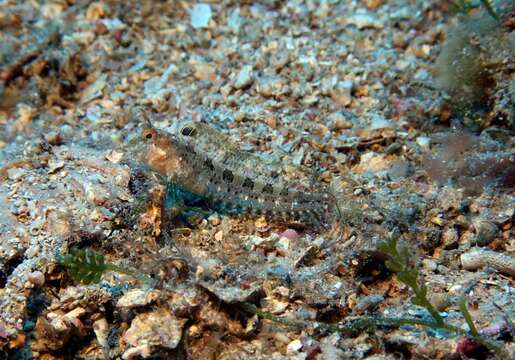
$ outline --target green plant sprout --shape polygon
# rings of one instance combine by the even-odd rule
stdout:
[[[420,323],[420,325],[440,330],[447,331],[456,335],[461,335],[469,337],[485,346],[489,349],[498,352],[501,349],[491,342],[481,337],[474,324],[472,317],[467,308],[465,299],[461,298],[459,302],[459,307],[469,329],[469,332],[450,324],[446,323],[438,311],[427,298],[427,287],[423,284],[419,284],[419,271],[408,263],[410,258],[408,249],[406,245],[398,245],[398,236],[391,234],[386,241],[378,243],[377,249],[389,257],[385,264],[389,270],[395,273],[400,281],[409,287],[416,294],[410,301],[415,305],[425,308],[429,313],[434,321]]]
[[[418,283],[418,278],[419,274],[417,269],[412,267],[408,264],[409,258],[409,253],[408,249],[405,245],[398,247],[397,242],[397,237],[391,235],[387,241],[381,242],[377,245],[378,250],[388,256],[388,260],[386,260],[385,264],[388,269],[396,274],[398,279],[403,283],[410,287],[415,294],[411,299],[412,304],[423,307],[430,313],[438,327],[440,328],[445,324],[443,319],[435,307],[431,304],[427,298],[427,288],[424,284],[420,285]]]
[[[409,265],[409,252],[406,246],[397,246],[397,237],[392,235],[385,241],[378,244],[378,249],[390,258],[385,262],[390,271],[395,273],[400,281],[410,287],[415,295],[410,301],[414,304],[425,308],[431,316],[432,320],[409,318],[365,317],[356,318],[335,324],[283,318],[263,311],[251,303],[242,303],[241,306],[244,311],[289,327],[311,327],[344,334],[354,334],[364,330],[372,331],[380,326],[419,326],[424,328],[445,331],[451,335],[467,337],[479,343],[500,355],[503,351],[498,345],[482,337],[475,326],[471,315],[467,309],[465,299],[461,299],[459,303],[460,310],[463,315],[468,326],[469,331],[445,322],[440,314],[427,298],[427,287],[419,284],[418,277],[419,271]]]
[[[91,284],[100,282],[102,274],[108,271],[113,271],[131,276],[143,283],[150,283],[151,279],[147,276],[126,268],[121,267],[110,263],[106,263],[103,255],[90,248],[81,249],[73,247],[68,254],[59,259],[59,263],[67,268],[70,275],[74,281],[84,284]]]

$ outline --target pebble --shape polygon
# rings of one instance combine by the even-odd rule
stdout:
[[[210,20],[212,16],[211,5],[204,3],[198,3],[193,5],[190,15],[191,17],[191,25],[197,29],[207,27]]]
[[[352,128],[353,125],[351,121],[347,120],[345,116],[340,112],[334,112],[329,115],[327,119],[327,127],[333,131],[348,129]]]
[[[238,74],[234,83],[234,87],[237,89],[243,89],[248,87],[253,83],[254,79],[252,70],[252,66],[248,65],[247,65],[242,68]]]
[[[290,240],[294,241],[299,239],[300,237],[299,233],[293,229],[287,229],[280,234],[280,237],[284,237]]]
[[[388,174],[391,179],[397,181],[408,177],[410,173],[411,168],[409,162],[401,159],[400,157],[399,159],[394,161],[391,165],[388,171]]]
[[[22,168],[11,168],[7,170],[7,175],[10,180],[16,181],[19,179],[20,179],[26,175],[26,170]]]
[[[256,228],[261,229],[268,227],[268,224],[265,218],[266,217],[261,216],[254,221],[254,226],[255,224]]]
[[[301,340],[299,339],[295,339],[288,344],[286,350],[287,355],[294,355],[298,353],[301,349],[303,345]]]
[[[217,232],[214,235],[214,239],[217,241],[222,241],[224,237],[224,232],[221,230]]]
[[[355,25],[359,29],[372,28],[379,29],[383,29],[384,25],[377,17],[371,14],[367,13],[355,13],[348,18],[347,21],[348,24]]]
[[[380,6],[386,1],[384,0],[363,0],[363,2],[367,7],[370,10],[374,10]]]
[[[430,149],[431,143],[431,138],[429,137],[424,136],[420,136],[416,138],[416,142],[423,150],[427,151]]]
[[[379,115],[373,115],[372,118],[370,128],[371,130],[384,129],[392,129],[395,127],[394,126],[390,121]]]
[[[288,250],[290,248],[290,244],[291,240],[289,238],[285,237],[280,237],[276,244],[276,247],[284,250]]]
[[[431,76],[427,69],[420,69],[415,73],[414,78],[415,80],[420,81],[425,81],[429,80]]]
[[[49,174],[53,174],[64,168],[65,164],[64,161],[60,160],[50,159],[48,163],[48,168],[47,173]]]
[[[40,271],[34,271],[28,275],[28,280],[34,285],[39,287],[43,286],[45,282],[45,278],[44,274]]]
[[[196,64],[194,68],[194,75],[197,80],[212,80],[212,79],[215,74],[215,72],[216,68],[214,66],[207,64],[204,63],[200,64]]]
[[[437,264],[434,260],[430,259],[424,259],[422,262],[424,269],[430,272],[434,272],[437,268]]]
[[[209,216],[207,220],[211,225],[216,226],[220,224],[221,223],[221,219],[219,215],[215,214],[213,214]]]
[[[238,33],[244,23],[244,19],[240,14],[240,10],[241,9],[237,8],[231,12],[228,18],[227,23],[228,26],[234,33]]]
[[[459,244],[459,236],[457,230],[453,227],[449,227],[444,230],[444,231],[442,235],[442,240],[445,249],[450,249],[457,248]]]
[[[89,182],[85,182],[83,185],[87,200],[93,205],[101,205],[107,201],[110,197],[110,195],[103,186],[93,183]]]
[[[361,314],[369,312],[374,312],[382,301],[384,301],[384,297],[382,295],[378,294],[372,294],[360,298],[357,303],[355,307],[353,308],[353,312],[357,314]]]
[[[276,97],[282,94],[284,90],[284,86],[283,81],[280,77],[276,76],[264,76],[259,79],[257,83],[257,92],[261,95],[267,97]]]
[[[475,236],[473,240],[472,245],[478,245],[483,246],[488,244],[494,239],[498,232],[498,227],[492,222],[487,220],[481,219],[474,219],[471,224],[475,234]]]
[[[336,103],[342,106],[347,106],[351,104],[352,98],[351,92],[352,92],[354,85],[351,80],[344,80],[338,82],[331,92],[331,96]]]
[[[125,359],[134,359],[142,357],[147,358],[155,354],[156,348],[173,349],[177,347],[182,337],[182,329],[187,320],[177,318],[167,310],[163,308],[158,308],[154,311],[137,314],[131,323],[130,327],[121,337],[122,344],[126,344],[126,349],[122,357]]]
[[[131,289],[125,294],[119,298],[116,304],[116,307],[119,308],[131,309],[137,307],[142,307],[150,304],[154,302],[158,299],[160,295],[159,291],[149,291],[141,289]]]

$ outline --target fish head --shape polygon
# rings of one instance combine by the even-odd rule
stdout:
[[[140,155],[143,161],[148,165],[151,170],[168,179],[181,181],[191,175],[192,168],[188,162],[191,161],[192,154],[188,151],[187,147],[183,144],[173,135],[161,130],[151,127],[147,127],[142,132],[140,137],[142,145]]]

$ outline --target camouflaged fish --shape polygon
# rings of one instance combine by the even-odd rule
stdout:
[[[315,173],[305,166],[295,165],[281,161],[272,161],[248,151],[242,150],[231,138],[203,122],[196,122],[189,119],[185,119],[174,124],[172,128],[172,134],[176,136],[180,141],[190,146],[198,153],[210,154],[213,161],[220,164],[223,164],[224,168],[245,177],[266,182],[273,179],[277,187],[281,182],[288,182],[290,187],[295,183],[302,184],[307,187],[316,185]],[[289,186],[285,183],[284,186]]]
[[[257,157],[241,153],[233,143],[228,141],[222,150],[209,143],[202,152],[190,142],[183,139],[199,129],[198,122],[194,127],[186,126],[181,129],[182,137],[154,128],[147,120],[147,126],[141,134],[143,159],[148,166],[168,182],[180,185],[184,190],[206,199],[217,208],[236,209],[245,213],[262,214],[287,221],[296,221],[306,224],[324,227],[333,223],[338,211],[334,196],[321,185],[314,189],[298,188],[287,181],[277,177],[268,179],[259,172],[265,166],[260,164]],[[202,131],[216,131],[202,124]],[[246,160],[256,165],[251,168],[247,165]]]

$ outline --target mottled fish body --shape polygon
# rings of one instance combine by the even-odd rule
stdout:
[[[260,164],[251,168],[247,167],[241,168],[245,158],[250,162],[259,163],[258,158],[247,155],[238,154],[238,150],[228,145],[224,151],[212,145],[207,145],[202,151],[177,136],[148,126],[141,135],[144,146],[143,157],[151,170],[159,174],[168,181],[179,185],[189,192],[204,197],[219,207],[238,209],[245,212],[270,216],[317,226],[325,226],[332,223],[336,214],[336,203],[331,193],[321,185],[310,190],[297,184],[293,185],[278,176],[267,181],[265,176],[256,172],[265,166]],[[201,131],[211,131],[204,127]]]

